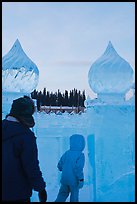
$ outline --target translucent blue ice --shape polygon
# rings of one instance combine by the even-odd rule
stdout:
[[[10,92],[22,92],[29,93],[33,91],[36,87],[38,83],[39,75],[39,71],[37,67],[32,61],[25,53],[22,48],[20,43],[18,39],[16,41],[9,52],[2,58],[2,87],[3,91]]]

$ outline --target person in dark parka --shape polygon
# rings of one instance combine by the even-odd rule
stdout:
[[[32,128],[35,124],[33,116],[32,116],[35,110],[33,100],[27,96],[24,96],[13,101],[12,106],[10,112],[2,122],[2,201],[24,201],[29,202],[32,195],[32,189],[38,192],[40,202],[47,200],[46,183],[43,178],[40,170],[38,157],[38,153],[36,141],[36,137],[30,128]]]

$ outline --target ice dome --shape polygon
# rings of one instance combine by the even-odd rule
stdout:
[[[22,48],[20,43],[18,39],[17,39],[14,44],[10,51],[2,58],[2,90],[6,92],[14,92],[31,93],[36,87],[38,83],[39,75],[39,71],[37,67],[25,53]]]
[[[129,63],[121,57],[118,54],[114,48],[111,42],[109,41],[108,45],[105,51],[102,56],[95,61],[92,65],[89,71],[88,76],[88,81],[91,88],[95,93],[100,94],[125,94],[131,87],[131,85],[133,81],[133,70]]]

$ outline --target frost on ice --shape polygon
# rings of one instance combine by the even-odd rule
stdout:
[[[17,39],[14,44],[10,51],[2,58],[2,88],[4,92],[22,92],[29,93],[33,91],[36,87],[38,83],[39,73],[39,71],[37,67],[25,53],[22,48],[20,43],[18,39]]]

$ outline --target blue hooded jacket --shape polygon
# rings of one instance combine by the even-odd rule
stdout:
[[[62,171],[61,179],[61,183],[66,185],[73,186],[77,186],[79,181],[79,180],[84,179],[83,168],[84,168],[85,158],[84,153],[82,153],[85,147],[85,141],[83,136],[78,134],[75,134],[70,137],[70,149],[63,154],[59,161],[57,166],[60,171]]]
[[[5,201],[20,200],[29,198],[32,194],[32,189],[36,191],[40,191],[44,189],[46,184],[45,183],[43,179],[42,174],[39,167],[38,155],[36,142],[36,138],[33,133],[29,128],[24,126],[20,123],[11,121],[4,119],[2,122],[2,200]]]

